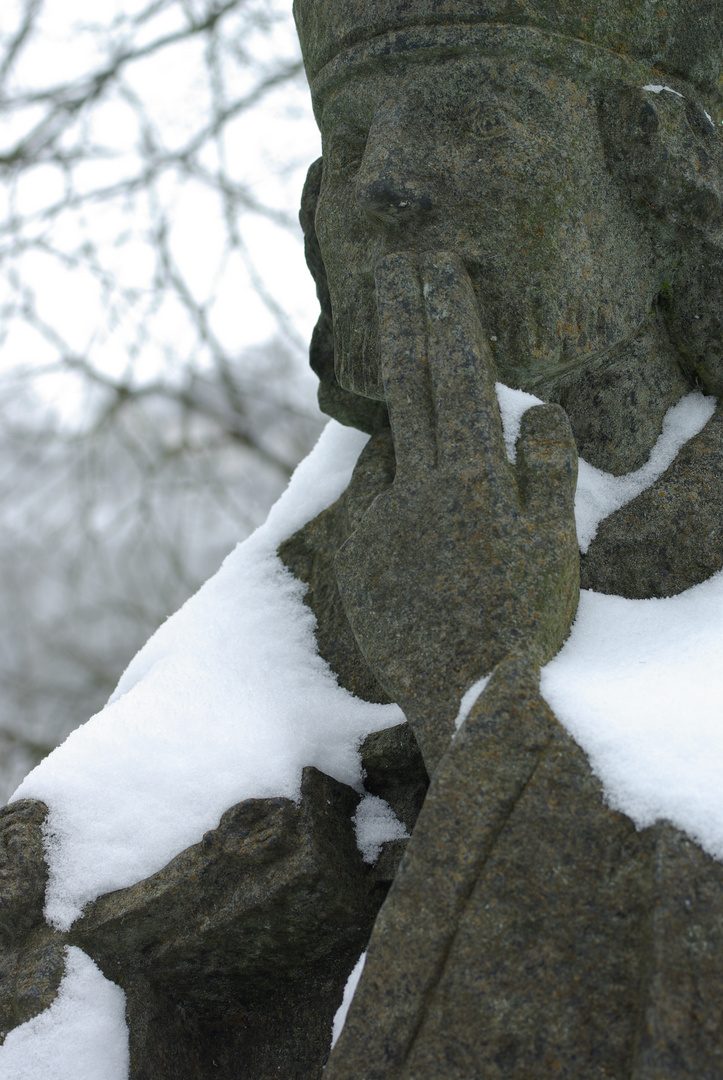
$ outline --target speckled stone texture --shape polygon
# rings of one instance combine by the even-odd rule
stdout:
[[[23,800],[0,810],[0,1041],[4,1040],[8,1031],[31,1018],[49,1006],[54,998],[64,970],[64,938],[52,932],[45,922],[43,914],[44,898],[47,874],[43,851],[42,825],[47,814],[47,806],[32,800]]]
[[[433,27],[440,33],[451,25],[488,24],[527,28],[595,44],[613,52],[646,61],[668,75],[692,78],[710,93],[719,90],[719,58],[723,40],[723,21],[718,4],[709,0],[667,0],[663,5],[657,0],[608,0],[603,5],[595,0],[415,0],[336,0],[335,4],[320,0],[294,0],[294,9],[309,77],[313,78],[344,49],[381,34],[423,26]]]
[[[325,358],[320,399],[337,418],[370,431],[368,402],[383,404],[360,474],[390,435],[396,463],[353,523],[342,500],[331,513],[351,531],[335,559],[336,587],[330,591],[306,568],[321,643],[328,658],[347,632],[339,603],[377,686],[404,708],[432,779],[429,794],[370,941],[368,960],[344,1033],[325,1073],[332,1080],[567,1077],[718,1077],[723,1075],[721,1013],[715,1000],[723,995],[720,930],[721,867],[665,823],[639,834],[626,818],[609,810],[582,754],[539,698],[534,667],[558,648],[574,611],[578,569],[568,544],[574,454],[550,408],[529,415],[513,470],[504,462],[490,384],[494,377],[564,407],[580,455],[618,476],[645,463],[667,410],[693,387],[718,396],[723,388],[722,140],[719,83],[723,8],[708,2],[510,3],[506,0],[298,1],[294,5],[325,156],[311,168],[302,221],[323,310],[314,345]],[[604,521],[581,567],[583,585],[629,596],[668,596],[710,576],[723,561],[720,447],[717,416],[648,492]],[[497,665],[493,681],[450,750],[448,740],[461,690]],[[322,564],[319,522],[291,541],[299,567],[304,543]],[[549,522],[537,521],[527,488],[533,476]]]
[[[720,406],[703,431],[685,444],[665,473],[641,495],[603,521],[587,553],[581,560],[581,585],[598,591],[636,598],[674,595],[711,576],[723,567],[723,412]]]
[[[299,806],[286,799],[249,800],[228,811],[215,829],[148,880],[95,901],[71,930],[68,940],[84,949],[110,978],[127,991],[133,1080],[206,1077],[236,1078],[241,1060],[248,1076],[268,1080],[282,1074],[293,1079],[318,1075],[328,1053],[331,1024],[347,975],[363,947],[383,895],[356,848],[351,819],[359,797],[356,792],[312,768],[305,769]]]
[[[42,911],[46,875],[40,827],[47,811],[43,804],[26,801],[6,808],[0,817],[0,912],[3,941],[0,990],[1,1035],[51,1005],[63,973],[65,944],[79,945],[126,994],[131,1054],[130,1080],[199,1080],[203,1078],[277,1080],[280,1072],[290,1080],[319,1077],[329,1051],[332,1020],[349,973],[362,950],[406,844],[387,844],[376,867],[365,866],[355,843],[352,819],[360,794],[313,768],[306,768],[299,805],[285,799],[248,800],[227,811],[218,827],[150,878],[92,902],[67,934],[56,933],[44,921]],[[403,735],[387,740],[391,753],[385,765],[379,761],[384,739],[368,752],[371,782],[392,794],[402,787],[408,825],[413,828],[427,780],[414,740]],[[405,767],[416,760],[418,777],[411,793],[404,788]]]
[[[390,429],[386,427],[372,437],[360,456],[350,485],[338,501],[280,545],[279,556],[296,577],[308,585],[305,601],[317,617],[317,643],[319,651],[335,673],[340,684],[353,693],[367,701],[387,703],[391,700],[375,678],[364,659],[345,614],[334,571],[334,557],[376,497],[389,488],[394,478],[396,467]]]
[[[436,772],[411,841],[371,937],[365,969],[341,1037],[325,1071],[325,1080],[471,1080],[527,1080],[531,1077],[596,1080],[607,1078],[718,1077],[723,1075],[723,1016],[720,1003],[723,896],[723,869],[674,828],[664,824],[639,832],[625,816],[607,808],[584,756],[539,697],[534,672],[518,659],[503,662]]]
[[[376,266],[382,366],[397,466],[392,485],[375,499],[335,558],[335,573],[345,611],[363,655],[383,688],[402,706],[418,740],[430,776],[449,740],[458,703],[465,689],[511,651],[524,648],[540,664],[553,656],[565,639],[576,610],[578,594],[578,555],[573,509],[577,461],[569,423],[560,406],[535,407],[523,417],[516,469],[508,463],[492,376],[493,362],[476,314],[474,293],[460,259],[445,252],[414,258],[406,254],[388,255]]]

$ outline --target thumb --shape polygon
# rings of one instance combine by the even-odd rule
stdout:
[[[567,414],[559,405],[535,406],[526,412],[522,419],[516,465],[520,492],[530,517],[544,521],[567,519],[571,514],[574,520],[574,499],[577,480],[577,453],[574,438]]]

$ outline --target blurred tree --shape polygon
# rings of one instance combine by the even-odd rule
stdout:
[[[278,0],[117,0],[99,7],[93,0],[4,0],[0,21],[0,358],[0,800],[42,755],[104,702],[126,663],[145,638],[214,570],[226,552],[259,522],[322,426],[306,361],[306,343],[315,311],[312,285],[305,272],[295,209],[305,169],[319,151],[288,5]]]

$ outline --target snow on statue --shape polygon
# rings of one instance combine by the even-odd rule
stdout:
[[[722,1074],[723,822],[720,652],[723,647],[723,413],[723,305],[720,239],[723,175],[718,68],[723,22],[719,8],[646,2],[508,4],[425,0],[297,0],[295,12],[324,148],[305,185],[301,218],[322,310],[310,351],[330,424],[265,523],[135,657],[108,705],[27,777],[2,817],[6,951],[0,1076],[40,1077],[49,1045],[72,1060],[80,1013],[101,973],[125,992],[130,1077],[166,1078],[377,1077],[446,1078],[581,1076],[685,1077]],[[87,1026],[108,1024],[106,1065],[88,1050],[82,1080],[113,1080],[126,1068],[118,1037],[118,995],[107,988],[87,1010]]]

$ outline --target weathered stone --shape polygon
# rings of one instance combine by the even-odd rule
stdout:
[[[602,25],[595,5],[534,5],[396,3],[322,5],[299,0],[297,14],[324,144],[325,166],[314,164],[303,217],[317,288],[328,300],[317,333],[329,362],[320,377],[331,395],[344,391],[344,422],[354,424],[353,395],[363,413],[372,397],[383,401],[373,273],[378,258],[391,251],[455,250],[465,259],[502,381],[565,404],[581,455],[618,475],[641,465],[659,432],[665,410],[686,390],[686,379],[699,382],[711,393],[722,392],[723,303],[720,238],[723,165],[720,132],[708,117],[716,114],[717,89],[703,73],[716,59],[723,21],[714,5],[606,5]],[[643,84],[662,84],[661,63],[669,75],[680,93],[645,93]],[[617,18],[624,20],[612,52],[605,43]],[[635,27],[654,16],[655,40]],[[319,49],[330,61],[317,76]]]
[[[97,900],[72,927],[68,940],[89,954],[108,977],[126,990],[131,1034],[132,1080],[237,1076],[241,1060],[255,1079],[276,1078],[280,1068],[286,1077],[317,1077],[328,1053],[332,1018],[340,1002],[346,977],[364,946],[383,893],[356,848],[351,819],[359,797],[355,791],[310,767],[304,770],[300,805],[285,799],[248,800],[226,812],[219,825],[151,878]]]
[[[322,160],[318,159],[309,170],[303,190],[299,217],[305,240],[305,253],[307,265],[315,281],[321,314],[313,331],[309,356],[312,369],[319,378],[318,401],[322,411],[343,423],[372,433],[388,426],[387,411],[384,403],[363,398],[345,391],[335,379],[334,368],[333,326],[331,304],[327,280],[315,230],[314,220],[322,176]]]
[[[335,558],[334,568],[345,611],[364,656],[381,685],[402,707],[413,728],[430,775],[453,732],[452,722],[464,690],[512,650],[527,650],[539,665],[554,656],[566,637],[577,607],[579,572],[573,506],[577,459],[567,418],[558,406],[537,407],[523,417],[515,469],[508,462],[492,375],[493,364],[476,315],[474,293],[458,257],[439,252],[421,256],[418,268],[412,255],[387,255],[377,266],[383,370],[397,463],[393,484],[375,499]]]
[[[0,958],[0,1043],[9,1031],[36,1016],[50,1006],[55,999],[65,968],[65,941],[63,935],[55,933],[50,927],[42,926],[23,937],[22,945],[14,948],[9,945],[4,946]]]
[[[349,47],[387,33],[406,31],[408,38],[419,27],[431,27],[440,38],[449,27],[474,25],[531,29],[542,34],[554,35],[559,52],[572,47],[573,41],[594,43],[605,50],[640,60],[670,74],[693,80],[703,92],[719,94],[719,59],[723,38],[723,20],[717,4],[695,0],[668,0],[663,6],[656,0],[610,0],[603,7],[594,0],[480,0],[336,0],[332,5],[322,0],[295,0],[294,10],[310,82],[328,64]]]
[[[721,246],[721,226],[723,222],[723,147],[719,129],[694,92],[682,96],[667,92],[651,96],[638,86],[615,81],[602,87],[599,97],[600,128],[609,169],[616,182],[629,193],[630,201],[652,242],[660,288],[654,304],[665,319],[668,336],[678,353],[680,363],[689,380],[714,395],[723,393],[723,250]]]
[[[365,788],[371,794],[384,798],[411,834],[425,798],[429,780],[419,748],[409,724],[406,723],[368,735],[361,747],[361,754]]]
[[[72,943],[85,948],[112,978],[123,969],[149,971],[157,984],[177,985],[184,1000],[214,1000],[225,995],[225,980],[232,976],[250,982],[262,994],[275,983],[281,970],[288,976],[324,958],[345,939],[362,937],[369,920],[364,865],[356,847],[351,820],[359,798],[355,791],[310,767],[304,770],[300,805],[283,798],[244,801],[225,813],[217,829],[208,832],[201,843],[185,850],[155,875],[128,888],[105,895],[89,906],[70,931]]]
[[[638,497],[602,521],[587,553],[581,560],[581,583],[583,587],[633,598],[674,595],[710,577],[723,567],[723,411],[719,407],[702,432],[685,444],[664,474]]]
[[[408,838],[401,838],[396,840],[385,842],[375,863],[373,869],[375,880],[388,889],[396,874],[409,842]]]
[[[395,464],[390,432],[388,428],[376,434],[363,450],[350,485],[338,501],[279,546],[279,556],[296,577],[309,585],[304,601],[313,611],[317,620],[317,644],[320,654],[329,664],[343,687],[367,701],[388,703],[390,699],[374,677],[360,650],[345,614],[333,567],[335,555],[376,496],[388,488],[394,477]]]
[[[0,940],[2,947],[0,954],[0,1042],[8,1031],[32,1018],[49,1006],[55,998],[64,968],[64,938],[52,932],[45,922],[43,913],[47,868],[44,860],[42,826],[48,811],[44,804],[33,800],[23,800],[0,809]]]
[[[647,974],[632,1080],[656,1080],[660,1077],[703,1078],[723,1076],[723,1005],[721,963],[723,952],[723,865],[704,853],[692,840],[665,822],[654,829],[656,841],[653,871],[650,935]]]
[[[664,278],[654,259],[653,247],[626,189],[611,182],[598,116],[596,80],[585,66],[580,77],[535,64],[520,45],[502,57],[487,54],[483,47],[466,51],[440,45],[436,56],[429,41],[424,64],[393,56],[358,69],[352,65],[340,80],[324,89],[318,105],[325,161],[314,222],[331,299],[337,383],[362,398],[384,399],[373,272],[380,257],[399,251],[456,251],[470,276],[499,377],[509,385],[545,392],[545,380],[594,359],[626,338],[645,321]],[[629,73],[636,82],[645,76],[637,70]]]
[[[262,996],[246,983],[230,984],[223,1003],[207,1010],[167,994],[142,977],[125,983],[131,1055],[130,1080],[278,1080],[279,1075],[294,1080],[319,1080],[329,1052],[332,1021],[348,975],[359,954],[359,948],[353,957],[331,958],[326,966],[309,969],[302,978],[280,979],[277,989]]]
[[[513,715],[502,716],[486,726],[486,755],[469,753],[469,741],[476,728],[471,716],[449,752],[439,764],[413,836],[370,940],[364,972],[341,1037],[325,1073],[331,1080],[396,1075],[422,1022],[427,1002],[456,932],[458,918],[480,867],[491,852],[507,818],[534,771],[541,752],[551,737],[544,714],[539,720],[534,677],[525,666],[513,665],[508,674],[516,691],[510,695],[506,679],[497,674],[496,681],[513,701]],[[484,697],[488,712],[496,686],[490,686]]]
[[[325,1072],[325,1080],[446,1079],[527,1080],[531,1077],[590,1078],[719,1076],[723,1060],[720,957],[723,868],[667,824],[639,832],[625,816],[608,809],[584,755],[557,722],[537,693],[535,673],[517,660],[502,664],[437,770],[413,836],[370,940],[365,969],[343,1032]]]
[[[650,449],[660,433],[660,416],[691,389],[678,364],[676,351],[670,341],[662,318],[657,312],[638,328],[628,342],[617,343],[614,349],[604,352],[580,369],[577,365],[545,386],[546,396],[563,406],[568,414],[580,452],[590,464],[617,476],[639,469],[647,461]],[[667,356],[668,363],[659,363],[660,356]]]
[[[304,770],[300,804],[284,799],[249,800],[228,810],[217,827],[147,880],[98,899],[66,935],[54,932],[42,918],[46,878],[41,827],[48,810],[42,803],[18,802],[0,812],[0,858],[3,948],[0,964],[0,1037],[51,1005],[63,974],[65,943],[79,945],[126,994],[131,1046],[131,1080],[197,1080],[240,1076],[274,1080],[281,1073],[296,1080],[318,1078],[328,1055],[332,1020],[348,975],[364,945],[407,842],[386,843],[375,867],[365,866],[357,849],[351,824],[359,794],[312,768]],[[398,738],[393,768],[379,763],[372,750],[369,764],[386,792],[404,805],[411,829],[423,797],[426,778],[414,737]],[[405,793],[403,769],[412,763],[410,793]]]
[[[47,871],[44,858],[42,826],[48,811],[44,804],[33,800],[23,800],[0,809],[0,934],[4,945],[17,946],[25,933],[44,924],[43,911]]]

